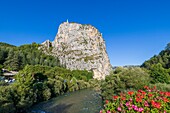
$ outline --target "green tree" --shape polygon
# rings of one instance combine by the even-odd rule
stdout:
[[[12,99],[11,91],[11,87],[7,86],[0,86],[0,113],[14,113],[16,109],[15,108],[14,103]]]
[[[160,63],[156,64],[151,67],[150,75],[153,79],[152,78],[152,83],[160,83],[158,82],[163,83],[169,83],[170,81],[170,75],[168,74],[168,70],[164,69]]]
[[[32,103],[35,103],[37,101],[36,96],[37,98],[37,94],[36,91],[33,86],[34,86],[34,80],[35,80],[33,75],[31,73],[27,74],[25,74],[27,73],[23,71],[21,72],[17,75],[16,76],[16,80],[14,84],[13,82],[13,94],[12,92],[13,96],[12,96],[13,98],[12,99],[13,101],[17,112],[22,112],[26,110],[34,104]]]
[[[169,42],[165,48],[166,50],[170,50],[170,44]]]
[[[70,92],[72,92],[78,90],[79,90],[78,82],[76,78],[74,77],[73,76],[71,80],[67,82],[68,84],[68,88]]]
[[[3,64],[4,63],[6,58],[8,54],[9,53],[5,50],[6,49],[1,47],[0,50],[0,64]]]
[[[6,84],[2,83],[0,83],[0,112],[5,113],[17,113],[26,112],[26,110],[34,104],[39,102],[48,100],[53,97],[69,92],[90,87],[90,84],[80,77],[79,76],[81,75],[85,76],[89,73],[85,71],[76,71],[76,75],[71,71],[70,70],[58,67],[53,67],[38,65],[32,66],[34,65],[26,65],[23,70],[19,71],[19,72],[15,77],[16,81],[15,82],[11,84],[6,86]],[[76,79],[75,75],[76,76],[78,77]]]
[[[140,68],[119,68],[117,69],[113,72],[114,73],[108,76],[105,77],[107,78],[103,81],[102,82],[101,86],[102,96],[104,99],[112,99],[113,94],[117,94],[121,92],[125,92],[129,90],[137,90],[143,88],[144,85],[149,85],[151,79],[150,78],[149,74],[144,70]]]
[[[5,68],[8,68],[10,70],[19,70],[23,69],[25,65],[29,64],[30,65],[38,65],[36,64],[42,65],[54,67],[55,66],[61,66],[59,61],[58,58],[52,57],[54,56],[47,55],[42,51],[38,49],[39,45],[40,44],[31,43],[33,44],[28,44],[17,47],[3,43],[0,43],[0,64],[3,64]]]
[[[170,68],[170,44],[169,42],[165,48],[165,50],[163,50],[157,55],[155,55],[151,58],[143,63],[141,66],[142,67],[146,68],[150,70],[153,64],[154,65],[160,63],[161,64],[163,68],[167,69]]]
[[[0,64],[0,77],[3,73],[2,68],[4,67]]]

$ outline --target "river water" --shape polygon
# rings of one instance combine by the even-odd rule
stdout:
[[[99,112],[102,108],[102,100],[99,94],[99,93],[92,89],[84,89],[86,90],[75,91],[77,92],[68,93],[58,97],[52,99],[38,104],[32,107],[30,111],[32,112],[30,113],[99,113]]]

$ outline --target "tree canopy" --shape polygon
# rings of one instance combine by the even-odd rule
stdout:
[[[0,113],[25,113],[28,109],[31,106],[39,102],[48,100],[53,97],[63,94],[67,92],[70,92],[86,88],[92,87],[94,85],[90,85],[89,80],[92,79],[92,74],[91,72],[75,70],[73,71],[59,67],[54,67],[38,65],[32,66],[34,65],[26,65],[24,69],[20,71],[19,72],[15,77],[16,81],[12,84],[8,85],[0,85]],[[87,77],[82,75],[90,75]]]
[[[168,43],[164,50],[161,51],[158,55],[154,55],[153,57],[146,61],[140,66],[143,67],[149,70],[150,75],[152,79],[152,81],[151,82],[155,84],[156,83],[164,83],[169,84],[170,82],[170,43]]]
[[[18,47],[4,43],[0,43],[0,64],[4,66],[3,67],[8,69],[9,70],[13,70],[17,71],[23,69],[25,65],[29,64],[30,65],[37,65],[37,64],[41,65],[54,67],[55,66],[61,66],[59,61],[58,58],[48,55],[45,54],[40,50],[37,48],[41,45],[35,43],[23,45]]]
[[[170,69],[170,44],[169,42],[165,48],[165,50],[163,50],[157,55],[155,55],[151,58],[143,63],[141,66],[142,67],[149,69],[151,69],[152,65],[154,65],[160,63],[163,67],[164,68],[168,69],[169,67]]]

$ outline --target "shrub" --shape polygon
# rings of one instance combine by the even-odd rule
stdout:
[[[170,91],[170,84],[162,83],[158,83],[154,84],[150,84],[149,86],[151,87],[156,86],[158,90],[165,91]]]
[[[154,83],[159,83],[157,82],[164,83],[170,83],[170,75],[168,74],[168,70],[162,67],[163,66],[159,63],[154,65],[151,67],[150,74],[150,76],[153,78],[151,82]]]
[[[12,100],[11,92],[11,88],[8,86],[0,86],[0,113],[14,113],[15,110],[14,103]]]
[[[103,99],[108,99],[108,100],[112,98],[111,95],[112,94],[118,94],[120,92],[124,92],[128,90],[136,90],[141,88],[145,85],[148,85],[150,81],[150,78],[148,73],[142,69],[140,68],[119,68],[118,71],[116,70],[111,75],[106,77],[105,81],[102,82],[101,87]]]
[[[90,87],[90,84],[88,83],[90,76],[91,78],[91,73],[87,71],[78,71],[80,70],[73,71],[66,69],[58,67],[53,67],[37,65],[33,66],[31,65],[27,65],[27,66],[15,76],[16,81],[10,85],[6,85],[4,82],[0,82],[0,113],[11,113],[15,112],[18,113],[22,112],[26,112],[28,108],[35,104],[39,102],[48,100],[53,97],[63,94],[67,92],[70,92]]]

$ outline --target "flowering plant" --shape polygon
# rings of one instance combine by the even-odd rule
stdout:
[[[156,87],[152,88],[147,87],[149,86],[144,86],[144,90],[132,91],[130,91],[126,93],[120,93],[120,94],[118,97],[117,95],[113,96],[112,100],[110,101],[106,100],[106,102],[104,106],[104,109],[99,112],[101,113],[119,113],[117,112],[126,113],[134,113],[138,112],[145,113],[170,113],[170,92],[165,92],[157,90]]]

